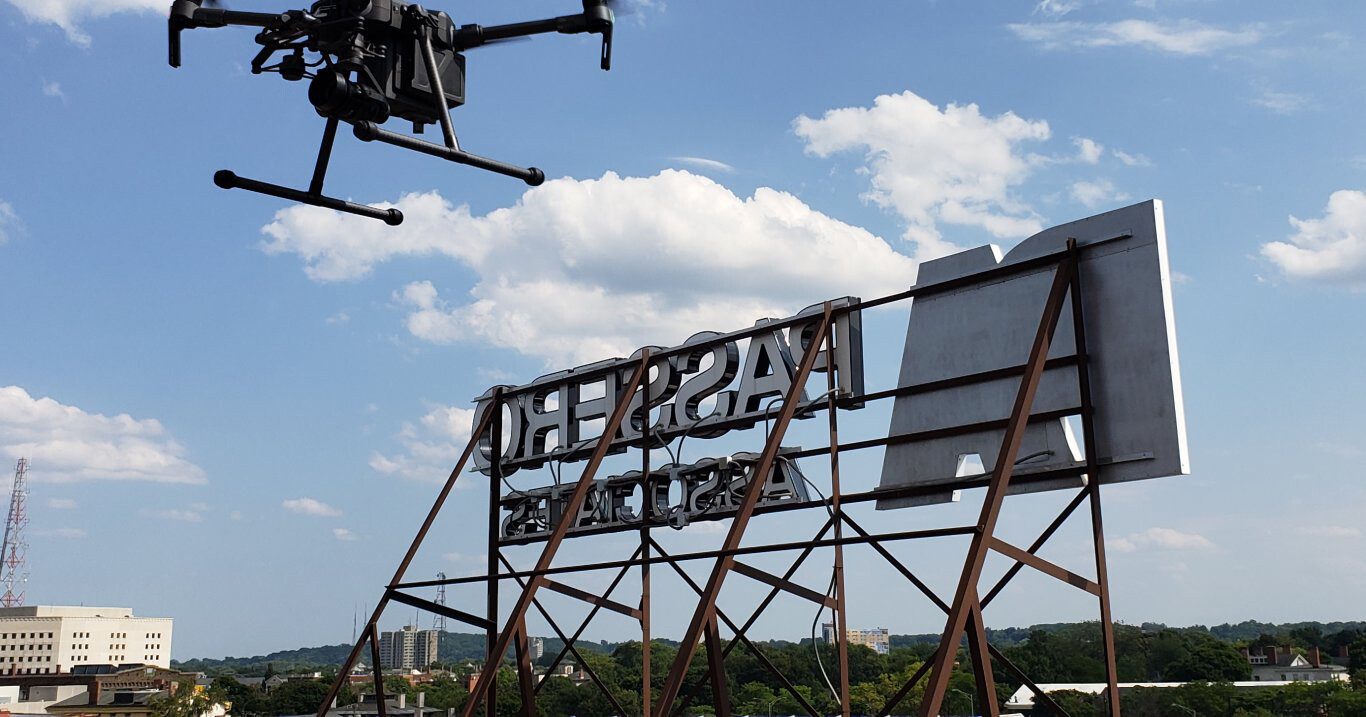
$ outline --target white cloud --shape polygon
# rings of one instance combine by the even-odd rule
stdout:
[[[1080,7],[1082,3],[1078,0],[1040,0],[1035,8],[1034,13],[1057,17],[1061,17],[1074,11]]]
[[[349,321],[350,318],[348,313],[344,311],[339,312],[326,318],[325,323],[329,325],[336,325],[343,324]]]
[[[355,534],[351,531],[345,528],[335,528],[331,531],[337,540],[347,542],[356,540]]]
[[[1344,285],[1358,289],[1366,288],[1366,193],[1354,190],[1340,190],[1331,194],[1323,217],[1315,219],[1301,220],[1292,216],[1288,219],[1297,232],[1284,241],[1269,242],[1261,246],[1261,254],[1274,263],[1286,276],[1296,279],[1309,279]]]
[[[184,458],[185,449],[173,439],[160,422],[154,419],[136,419],[126,414],[111,416],[87,412],[47,397],[35,398],[18,386],[0,387],[0,455],[12,460],[22,457],[32,458],[34,480],[57,482],[93,480],[113,480],[197,484],[207,483],[204,471]]]
[[[1269,110],[1277,114],[1290,115],[1305,109],[1310,105],[1310,100],[1307,96],[1294,93],[1270,91],[1264,91],[1257,97],[1252,100],[1253,104]]]
[[[415,480],[440,481],[448,477],[451,469],[472,434],[473,409],[448,406],[435,406],[416,423],[404,423],[397,437],[402,445],[402,451],[388,455],[373,452],[369,465],[378,472]]]
[[[872,186],[864,198],[900,214],[909,225],[904,238],[917,244],[917,258],[928,259],[958,250],[940,237],[937,227],[940,222],[980,227],[996,238],[1023,238],[1042,229],[1042,219],[1012,193],[1044,159],[1022,152],[1022,144],[1046,141],[1051,135],[1047,122],[1024,120],[1010,111],[992,118],[982,114],[976,104],[937,106],[910,92],[876,97],[872,107],[853,107],[829,110],[819,120],[803,116],[794,121],[795,132],[806,141],[806,151],[822,158],[843,151],[863,151]]]
[[[731,165],[720,161],[700,157],[680,156],[670,158],[674,161],[703,170],[728,173],[733,172],[735,168]]]
[[[1153,165],[1149,158],[1141,154],[1131,154],[1115,148],[1111,153],[1122,163],[1127,166],[1136,167],[1148,167]]]
[[[42,94],[47,97],[57,98],[65,102],[66,96],[58,82],[48,82],[44,81],[42,84]]]
[[[1264,37],[1264,30],[1258,25],[1248,25],[1234,30],[1211,26],[1190,20],[1183,20],[1166,22],[1130,19],[1108,23],[1087,23],[1071,21],[1008,24],[1009,29],[1018,37],[1024,40],[1037,43],[1048,49],[1132,46],[1183,56],[1210,54],[1219,50],[1256,44]]]
[[[63,29],[71,42],[83,47],[90,46],[91,38],[79,25],[82,21],[103,17],[122,12],[138,12],[159,13],[164,16],[170,4],[159,0],[7,0],[10,4],[18,8],[28,21],[54,24]]]
[[[1112,183],[1104,178],[1093,181],[1079,181],[1072,184],[1069,192],[1072,199],[1084,205],[1089,209],[1094,209],[1105,203],[1125,200],[1130,197],[1125,193],[1117,191]]]
[[[397,203],[407,218],[399,228],[312,207],[295,206],[281,211],[263,231],[271,237],[267,253],[294,252],[304,259],[306,274],[317,281],[346,280],[366,275],[374,265],[399,256],[445,255],[474,269],[479,278],[467,296],[443,298],[431,282],[412,282],[395,295],[411,311],[404,323],[415,337],[439,343],[475,340],[537,356],[559,365],[627,355],[643,344],[674,344],[701,330],[732,330],[760,317],[786,315],[822,298],[854,294],[871,297],[903,289],[914,281],[914,262],[869,232],[822,215],[788,193],[761,187],[745,200],[711,179],[681,170],[668,170],[647,178],[621,177],[611,172],[592,180],[557,179],[527,191],[515,205],[474,217],[467,206],[454,207],[436,193],[406,195]]]
[[[36,531],[36,535],[40,537],[52,537],[72,539],[78,539],[87,537],[88,533],[84,529],[72,527],[62,527],[60,528]]]
[[[1155,527],[1106,542],[1108,547],[1117,552],[1133,552],[1145,549],[1182,550],[1205,549],[1213,548],[1214,544],[1203,536],[1167,528]]]
[[[1092,139],[1083,137],[1078,137],[1073,139],[1073,143],[1077,148],[1077,161],[1089,164],[1097,164],[1103,153],[1104,147]]]
[[[3,200],[0,200],[0,244],[6,243],[9,238],[9,231],[18,228],[21,224],[18,216],[11,204]]]
[[[74,499],[66,498],[49,498],[46,503],[49,508],[59,510],[77,509],[77,503]]]
[[[308,515],[327,517],[336,517],[342,515],[342,511],[329,505],[309,497],[300,497],[302,498],[284,500],[281,506],[292,512]]]
[[[139,514],[145,517],[151,517],[179,522],[198,523],[203,522],[203,516],[201,512],[191,509],[173,509],[152,510],[148,509],[141,510]]]

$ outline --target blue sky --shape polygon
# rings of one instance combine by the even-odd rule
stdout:
[[[1366,88],[1360,83],[1366,9],[1356,3],[1213,2],[821,3],[637,2],[619,21],[613,71],[598,71],[596,38],[553,36],[469,53],[468,104],[453,115],[466,149],[547,171],[543,188],[341,136],[327,184],[332,194],[403,207],[409,221],[395,229],[211,185],[215,169],[297,186],[305,184],[322,127],[299,86],[245,71],[255,46],[247,29],[187,32],[182,70],[167,68],[161,0],[6,0],[0,13],[0,413],[0,458],[31,457],[30,601],[118,605],[176,618],[175,657],[238,655],[349,639],[353,613],[373,603],[469,431],[470,400],[494,382],[522,383],[548,370],[681,340],[699,329],[728,330],[846,293],[872,298],[914,282],[915,260],[993,241],[1006,248],[1038,229],[1153,197],[1165,201],[1193,474],[1106,490],[1116,618],[1184,624],[1247,620],[1360,619],[1366,602],[1363,354],[1366,350]],[[920,633],[940,628],[934,607],[888,579],[874,553],[850,556],[851,624]],[[411,575],[482,571],[485,482],[467,475]],[[1027,576],[986,613],[991,626],[1091,618],[1093,605],[1043,577]],[[886,385],[896,375],[905,313],[866,316],[870,379]],[[443,5],[460,22],[496,23],[573,12],[575,1]],[[963,546],[947,541],[897,549],[942,592],[950,592]],[[957,505],[866,516],[880,528],[962,523],[974,516],[978,494]],[[1067,497],[1023,497],[1002,528],[1025,543]],[[814,615],[794,598],[757,625],[760,637],[802,637]],[[677,586],[656,590],[657,634],[680,633],[688,612]],[[1089,574],[1080,521],[1043,554]],[[566,559],[629,553],[624,539],[573,543]],[[871,488],[879,467],[871,455],[846,466],[846,486]],[[720,534],[699,528],[664,537],[691,550],[719,544]],[[756,593],[737,578],[721,606],[744,617]],[[887,414],[871,408],[849,420],[868,437],[886,430]],[[607,616],[588,635],[626,640],[633,626]],[[793,525],[755,520],[754,538],[794,537]],[[451,603],[479,611],[478,592],[452,589]],[[800,576],[822,586],[829,556]],[[239,0],[235,9],[281,9],[280,3]],[[412,618],[393,609],[386,626]]]

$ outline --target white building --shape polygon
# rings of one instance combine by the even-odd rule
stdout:
[[[53,674],[70,672],[72,667],[87,664],[144,664],[169,669],[172,632],[172,618],[135,617],[131,608],[52,606],[24,606],[0,609],[0,674]]]
[[[381,663],[384,668],[425,669],[438,659],[439,634],[437,630],[419,630],[415,625],[404,626],[400,631],[382,632],[380,649]]]
[[[850,628],[846,630],[848,644],[867,646],[879,654],[889,654],[890,640],[889,631],[885,628],[863,630]],[[822,632],[824,640],[828,643],[834,643],[835,627],[832,623],[824,623]]]

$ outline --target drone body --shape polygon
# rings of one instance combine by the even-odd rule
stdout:
[[[293,10],[277,14],[246,12],[201,7],[197,0],[174,0],[169,17],[169,63],[179,67],[181,29],[235,25],[261,27],[255,41],[263,47],[251,63],[253,73],[276,72],[289,81],[309,80],[308,99],[327,122],[309,190],[305,191],[241,177],[225,169],[214,174],[214,183],[223,188],[241,188],[295,201],[380,219],[394,226],[402,222],[402,213],[395,209],[382,209],[322,195],[322,186],[339,122],[351,123],[355,136],[364,141],[379,141],[521,179],[533,187],[544,182],[544,173],[534,167],[522,168],[462,151],[449,116],[450,109],[465,103],[465,61],[463,51],[489,43],[541,33],[594,33],[603,35],[600,67],[610,69],[613,17],[606,0],[582,0],[582,13],[541,20],[488,27],[477,25],[455,26],[449,15],[400,0],[319,0],[307,11]],[[393,117],[410,121],[418,134],[429,124],[441,124],[444,144],[433,143],[379,127]],[[266,64],[282,52],[276,64]]]

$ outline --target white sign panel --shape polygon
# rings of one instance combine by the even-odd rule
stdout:
[[[1154,200],[1052,228],[1026,239],[1003,256],[996,246],[984,246],[921,264],[919,286],[965,277],[1065,250],[1069,237],[1081,247],[1080,273],[1100,481],[1106,483],[1188,474],[1189,469],[1162,204]],[[901,387],[1024,365],[1056,270],[1051,266],[988,280],[913,300],[899,381]],[[896,398],[889,430],[892,436],[1008,419],[1021,381],[1015,376]],[[1004,434],[998,429],[887,446],[880,489],[950,482],[976,455],[984,472],[993,471]],[[1081,457],[1077,441],[1064,418],[1031,423],[1024,435],[1015,476],[1078,465]],[[1079,407],[1080,399],[1075,363],[1046,369],[1032,408],[1033,415]],[[1075,355],[1071,300],[1064,306],[1049,354],[1050,359]],[[955,497],[947,487],[943,493],[880,500],[879,509],[947,502]],[[1013,485],[1012,492],[1047,490],[1081,485],[1079,477]]]

